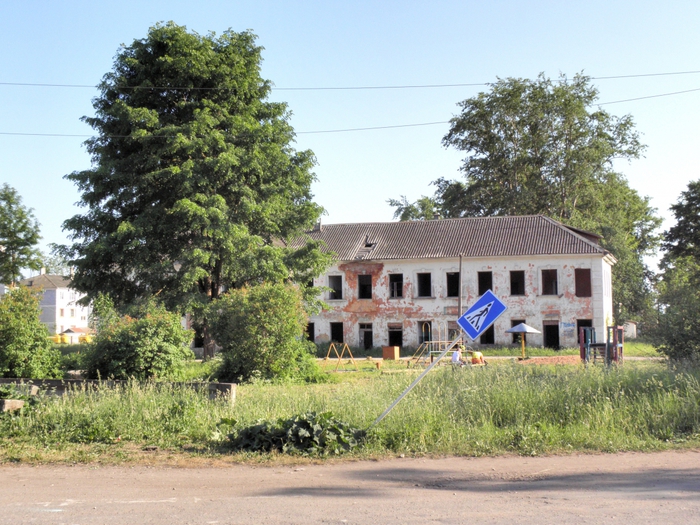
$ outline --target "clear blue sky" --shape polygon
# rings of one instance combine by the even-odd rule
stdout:
[[[253,29],[264,49],[263,75],[279,88],[445,84],[493,82],[498,77],[534,77],[541,71],[550,76],[583,72],[593,77],[700,70],[700,1],[613,1],[343,1],[123,1],[119,2],[0,0],[0,83],[96,84],[109,69],[119,45],[144,37],[152,24],[171,20],[199,33]],[[318,158],[315,198],[327,211],[326,223],[392,220],[392,211],[385,200],[405,194],[411,200],[433,192],[430,182],[438,177],[459,178],[460,153],[440,146],[448,124],[357,132],[304,134],[311,131],[448,121],[457,112],[456,103],[486,88],[476,87],[355,91],[273,91],[273,99],[288,102],[298,136],[297,149],[312,149]],[[92,130],[78,119],[92,113],[91,99],[98,93],[92,89],[0,85],[0,181],[15,187],[42,224],[43,244],[66,241],[60,224],[77,211],[78,190],[62,176],[91,165],[81,138],[2,135],[8,133],[90,134]],[[690,180],[697,179],[700,162],[700,91],[604,106],[615,115],[631,114],[648,148],[644,158],[619,165],[633,188],[650,197],[662,216],[669,218],[668,209]],[[700,74],[595,81],[604,102],[700,88]]]

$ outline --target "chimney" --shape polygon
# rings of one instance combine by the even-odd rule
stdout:
[[[433,220],[437,220],[441,219],[441,217],[439,213],[435,212],[433,215]]]
[[[318,232],[322,231],[322,225],[320,217],[318,221],[314,226],[313,230],[314,232]]]
[[[40,270],[40,274],[38,275],[45,275],[46,273],[46,269],[45,267],[41,267]]]

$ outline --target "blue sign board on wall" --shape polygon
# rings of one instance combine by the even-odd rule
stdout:
[[[493,323],[507,308],[489,289],[456,321],[472,340],[474,340],[490,327]]]

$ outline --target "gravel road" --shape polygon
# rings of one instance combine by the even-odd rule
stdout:
[[[646,454],[584,455],[534,457],[404,459],[256,467],[240,465],[190,468],[159,466],[0,466],[0,524],[309,524],[447,524],[482,523],[535,524],[633,523],[638,524],[700,524],[700,451],[677,451]]]

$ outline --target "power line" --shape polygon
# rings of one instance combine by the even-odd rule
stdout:
[[[317,91],[366,90],[409,89],[425,89],[444,88],[486,86],[492,84],[487,82],[474,83],[434,84],[399,85],[372,86],[306,87],[270,87],[274,91]],[[591,80],[604,80],[634,78],[699,74],[700,70],[687,71],[625,75],[590,77]],[[74,84],[33,83],[13,82],[0,82],[0,86],[33,87],[46,87],[94,89],[99,87],[94,85]],[[203,91],[226,90],[233,89],[224,87],[193,87],[171,86],[120,86],[119,89],[130,90],[139,90],[156,89]]]
[[[334,133],[390,129],[428,126],[442,124],[448,124],[450,121],[439,121],[435,122],[419,123],[396,125],[380,126],[356,128],[349,128],[326,130],[300,131],[295,132],[296,135],[307,134],[313,134]],[[598,106],[600,106],[649,99],[676,95],[700,91],[700,88],[659,94],[592,104]],[[46,133],[1,132],[0,135],[7,136],[34,136],[57,137],[66,137],[87,138],[94,137],[94,135],[70,134]],[[151,135],[143,138],[166,138],[176,136],[174,135]],[[108,135],[103,138],[127,138],[132,137],[129,135]]]
[[[639,97],[633,98],[602,103],[594,104],[599,106],[633,101],[655,98],[675,95],[687,93],[691,92],[700,91],[700,88],[693,89],[661,94]]]

